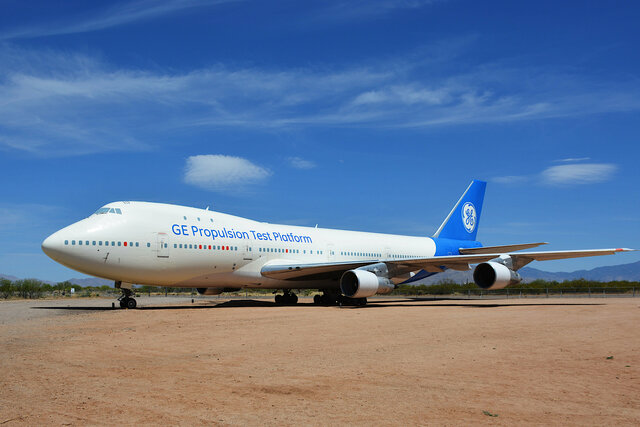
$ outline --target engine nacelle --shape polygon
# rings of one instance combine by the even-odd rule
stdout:
[[[352,298],[364,298],[372,296],[376,294],[385,294],[391,292],[395,287],[389,279],[380,277],[369,271],[356,269],[347,271],[343,274],[340,280],[340,288],[343,295]]]
[[[473,274],[474,282],[480,287],[487,290],[502,289],[507,286],[519,283],[522,279],[519,274],[500,263],[490,261],[483,263],[477,265]]]

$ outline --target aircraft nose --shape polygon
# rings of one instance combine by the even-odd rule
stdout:
[[[60,252],[62,248],[62,241],[58,232],[56,232],[46,238],[42,243],[41,247],[44,253],[51,258],[55,259]]]

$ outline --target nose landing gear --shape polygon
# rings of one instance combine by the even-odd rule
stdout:
[[[125,285],[132,286],[129,284],[124,284],[120,281],[115,281],[115,287],[122,290],[122,295],[118,299],[121,308],[127,308],[132,309],[136,308],[137,304],[136,300],[132,297],[133,291],[129,288],[122,286]]]
[[[132,309],[136,308],[137,304],[136,300],[130,296],[134,294],[131,290],[127,289],[123,289],[123,293],[118,299],[120,303],[120,307],[123,308],[127,308]]]

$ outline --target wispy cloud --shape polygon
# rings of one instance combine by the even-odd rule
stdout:
[[[263,181],[271,175],[270,171],[244,158],[224,155],[198,155],[187,158],[184,179],[186,183],[194,185],[207,190],[218,191],[225,191],[234,190]]]
[[[544,170],[541,174],[544,183],[553,185],[580,184],[586,184],[597,183],[609,180],[617,170],[617,166],[613,164],[599,163],[586,163],[579,164],[552,166]]]
[[[502,176],[493,178],[491,181],[502,184],[519,184],[525,182],[537,182],[544,185],[578,185],[598,183],[610,180],[618,169],[617,165],[609,163],[579,163],[577,164],[572,164],[552,166],[545,169],[539,173],[530,175],[524,175]],[[575,159],[572,161],[578,161],[583,159]]]
[[[592,83],[584,77],[546,70],[527,69],[528,83],[522,83],[522,70],[492,65],[457,74],[435,72],[433,63],[399,59],[383,64],[377,62],[344,68],[269,69],[254,67],[231,67],[222,64],[181,73],[152,69],[146,70],[117,68],[95,57],[60,51],[34,51],[0,44],[0,149],[25,151],[41,155],[73,155],[118,150],[147,150],[159,144],[169,144],[187,129],[211,132],[220,127],[266,129],[338,126],[378,128],[427,127],[535,120],[611,112],[640,110],[640,83],[634,80]]]
[[[287,160],[292,167],[298,169],[312,169],[316,167],[316,165],[314,162],[300,158],[301,157],[289,157]]]
[[[146,20],[187,9],[209,6],[241,0],[140,0],[129,2],[124,2],[96,13],[92,16],[66,22],[46,23],[20,28],[0,34],[0,40],[8,40],[22,38],[30,38],[55,35],[89,32],[127,24],[137,21]]]
[[[554,162],[559,162],[570,163],[587,161],[591,159],[590,157],[577,157],[575,158],[567,158],[554,160]]]

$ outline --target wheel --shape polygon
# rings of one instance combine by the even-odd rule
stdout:
[[[318,294],[314,296],[313,300],[315,305],[321,305],[322,303],[322,296]]]
[[[323,294],[321,297],[321,304],[324,305],[329,306],[336,305],[336,299],[331,296],[332,295],[327,294]]]
[[[290,294],[289,298],[288,299],[288,303],[292,305],[293,305],[297,304],[298,300],[298,298],[296,294]]]
[[[132,298],[128,298],[126,304],[127,308],[132,309],[136,308],[137,304],[136,300]]]
[[[126,308],[126,299],[123,299],[119,301],[120,307],[122,308]]]
[[[279,294],[278,293],[275,297],[275,303],[278,304],[282,304],[283,302],[283,296]]]

